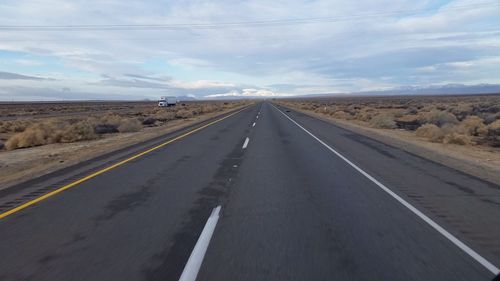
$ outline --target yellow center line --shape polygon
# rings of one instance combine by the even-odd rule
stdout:
[[[114,164],[93,173],[59,188],[27,202],[7,211],[0,213],[0,219],[6,218],[8,216],[18,212],[26,208],[64,191],[68,189],[91,179],[97,176],[113,169],[147,154],[165,146],[190,135],[207,127],[217,123],[234,115],[243,111],[248,108],[248,106],[228,115],[216,120],[194,129],[158,145]]]

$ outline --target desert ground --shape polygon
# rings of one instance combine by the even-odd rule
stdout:
[[[172,131],[244,106],[251,103],[247,101],[199,101],[195,102],[181,102],[176,107],[161,108],[154,102],[83,102],[49,103],[6,103],[0,104],[0,168],[2,172],[0,178],[0,186],[4,188],[12,185],[80,162],[123,147],[150,139]]]

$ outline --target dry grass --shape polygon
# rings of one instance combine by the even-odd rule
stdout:
[[[12,120],[8,121],[0,121],[0,133],[19,132],[21,132],[25,130],[31,123],[29,120]]]
[[[353,119],[351,115],[344,111],[341,110],[337,111],[332,111],[333,114],[329,114],[331,115],[335,118],[349,120]]]
[[[47,122],[41,123],[30,126],[24,131],[20,133],[16,134],[9,138],[5,145],[6,149],[10,150],[18,148],[22,148],[47,144],[56,142],[60,138],[60,134],[57,130],[56,125],[52,120]]]
[[[488,131],[495,131],[496,133],[500,133],[500,119],[497,120],[491,123],[488,127]]]
[[[461,122],[460,123],[460,129],[463,134],[474,136],[483,136],[487,134],[487,127],[484,123],[484,121],[482,118],[475,116],[468,116]]]
[[[28,127],[27,129],[20,133],[15,134],[7,140],[4,147],[8,150],[44,145],[54,143],[65,143],[95,139],[99,136],[94,132],[94,124],[93,124],[87,120],[83,120],[72,123],[68,122],[61,122],[54,120],[46,120],[46,121],[34,124]]]
[[[387,129],[392,129],[396,128],[396,124],[393,117],[389,115],[385,114],[381,114],[383,115],[378,115],[370,119],[369,118],[369,123],[373,126],[371,127]]]
[[[453,132],[452,133],[446,134],[443,139],[443,143],[448,144],[467,145],[472,144],[472,140],[470,136]]]
[[[136,132],[141,130],[142,128],[142,124],[139,120],[135,119],[124,119],[118,127],[118,131],[121,133],[130,132]]]
[[[414,132],[417,137],[433,142],[462,145],[482,145],[500,147],[500,95],[477,95],[475,96],[411,97],[371,97],[313,99],[291,100],[278,101],[287,106],[330,116],[336,119],[347,120],[370,127],[386,129],[399,129]]]
[[[428,112],[424,112],[420,114],[420,120],[422,124],[428,123],[433,124],[440,127],[446,124],[456,124],[459,122],[455,115],[449,112],[443,110],[433,109],[432,110]]]
[[[432,142],[440,142],[444,139],[444,134],[442,130],[437,126],[433,124],[425,124],[421,126],[415,131],[416,136],[420,137],[425,138]]]
[[[165,122],[176,119],[175,118],[175,112],[173,111],[159,110],[152,115],[147,118],[151,118],[150,122],[153,120],[163,122]]]
[[[64,127],[60,132],[59,138],[58,142],[67,143],[75,142],[79,141],[96,139],[98,137],[94,129],[94,125],[87,120],[82,120]]]
[[[500,119],[495,121],[488,125],[487,130],[487,134],[485,138],[485,142],[491,146],[498,147],[500,147]]]
[[[180,110],[179,110],[175,113],[175,117],[181,119],[186,119],[194,116],[194,114],[192,110],[182,109]]]

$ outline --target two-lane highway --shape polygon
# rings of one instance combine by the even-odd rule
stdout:
[[[0,220],[0,280],[178,280],[213,208],[221,206],[220,216],[196,280],[492,280],[496,266],[492,263],[490,268],[448,238],[325,146],[332,146],[369,174],[406,199],[466,245],[488,263],[498,261],[496,236],[500,231],[493,223],[500,213],[498,206],[479,201],[487,196],[500,196],[500,188],[420,158],[342,131],[330,124],[264,102],[253,106],[81,183]],[[466,198],[457,196],[456,184],[462,181],[479,195]],[[441,210],[436,205],[446,211],[447,217],[439,217]],[[429,191],[429,183],[435,187],[435,191]],[[471,235],[460,230],[467,227]]]

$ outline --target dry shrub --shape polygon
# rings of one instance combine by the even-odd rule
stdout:
[[[118,131],[122,133],[127,132],[136,132],[141,130],[142,129],[142,125],[141,122],[136,119],[124,119],[126,120],[122,120],[121,124],[118,127]]]
[[[352,119],[352,116],[348,113],[344,111],[341,110],[339,111],[334,112],[333,117],[339,119],[345,119],[347,120]]]
[[[24,131],[20,133],[16,134],[9,138],[5,144],[6,150],[12,150],[18,148],[23,148],[42,145],[56,142],[59,138],[56,126],[51,122],[45,122],[41,123],[35,124],[29,127]]]
[[[375,110],[371,108],[364,108],[362,109],[356,113],[355,118],[358,120],[363,121],[367,121],[371,120],[374,116],[375,114]]]
[[[136,132],[142,130],[142,125],[140,121],[136,119],[125,117],[119,115],[113,114],[108,114],[101,117],[94,126],[94,131],[98,134],[112,133],[119,132]]]
[[[405,115],[395,119],[396,126],[399,127],[397,128],[404,129],[410,131],[414,131],[419,127],[422,125],[420,121],[421,121],[417,115]]]
[[[476,116],[468,116],[460,123],[460,127],[463,134],[471,135],[473,136],[486,135],[487,133],[487,128],[484,124],[484,120]]]
[[[316,108],[314,107],[310,104],[302,103],[301,105],[300,103],[299,109],[306,110],[313,110]]]
[[[153,126],[156,122],[157,121],[156,118],[152,117],[148,117],[143,120],[142,119],[142,124],[148,126]]]
[[[388,129],[392,129],[396,127],[396,124],[392,116],[384,114],[380,115],[378,115],[372,118],[369,122],[373,127],[378,128]]]
[[[210,109],[207,108],[208,111],[207,112],[203,112],[203,106],[195,106],[197,107],[193,107],[189,108],[189,110],[193,116],[198,115],[204,113],[208,113]]]
[[[319,107],[314,110],[315,113],[328,114],[328,108],[325,106],[321,106],[323,107]]]
[[[211,103],[207,103],[209,104],[202,104],[199,111],[201,111],[198,113],[209,113],[217,111],[221,109],[219,104]]]
[[[500,147],[500,119],[488,125],[487,130],[487,134],[485,137],[486,142],[490,145],[494,147]]]
[[[345,111],[351,114],[351,115],[355,115],[361,108],[362,107],[358,104],[352,104],[346,107],[348,108],[345,108]]]
[[[477,116],[483,119],[485,124],[487,125],[492,123],[499,119],[500,119],[500,113],[482,113]]]
[[[433,124],[425,124],[421,126],[415,131],[416,136],[420,137],[425,138],[432,142],[441,142],[444,137],[444,132],[437,126]]]
[[[413,115],[418,113],[418,109],[415,107],[408,107],[403,114],[404,115]]]
[[[395,118],[399,118],[404,116],[406,114],[406,110],[402,109],[397,109],[392,112],[392,113]]]
[[[455,116],[455,115],[445,111],[436,110],[432,110],[429,112],[427,112],[422,115],[423,123],[428,123],[436,125],[440,127],[444,125],[445,124],[456,124],[459,122]]]
[[[472,140],[470,136],[463,133],[460,126],[449,124],[445,125],[441,128],[433,124],[425,124],[420,127],[415,132],[418,137],[422,137],[427,139],[432,142],[441,142],[446,144],[450,144],[465,145],[473,144]]]
[[[315,109],[314,108],[314,112],[327,115],[332,115],[338,110],[336,106],[332,105],[323,105],[319,107]]]
[[[451,111],[459,120],[463,120],[464,119],[473,112],[473,107],[469,104],[468,104],[461,103],[457,105],[453,107],[452,107]]]
[[[329,115],[331,115],[331,116],[336,112],[340,110],[336,105],[330,105],[327,110]]]
[[[171,111],[163,110],[156,112],[153,117],[159,121],[164,122],[168,121],[173,120],[177,117],[175,117],[175,112]]]
[[[117,126],[109,124],[95,124],[94,127],[94,131],[95,133],[101,135],[99,134],[117,133],[119,132]]]
[[[101,117],[98,122],[100,124],[108,124],[113,125],[117,127],[121,125],[124,118],[116,114],[114,114],[110,113],[112,114],[107,114]]]
[[[6,121],[0,121],[0,133],[7,133],[14,132],[18,133],[19,132],[23,132],[28,126],[32,125],[32,121],[28,120],[10,120]]]
[[[68,143],[80,141],[96,139],[101,134],[115,132],[132,132],[139,131],[143,126],[137,119],[123,118],[117,115],[107,115],[100,118],[95,118],[91,117],[84,120],[47,120],[30,126],[25,130],[10,137],[5,144],[5,148],[9,150],[44,145],[54,143]]]
[[[179,110],[175,113],[175,117],[180,119],[184,119],[192,117],[193,115],[192,111],[190,111],[185,109],[181,109]]]
[[[94,127],[88,120],[84,120],[70,125],[66,127],[60,132],[59,141],[64,143],[75,142],[79,141],[96,139],[98,137],[94,130]]]
[[[472,141],[470,136],[462,134],[456,133],[446,134],[443,140],[443,143],[452,144],[463,145],[467,145],[472,144]]]
[[[487,129],[489,130],[498,131],[500,134],[500,119],[499,119],[495,121],[489,125]]]

